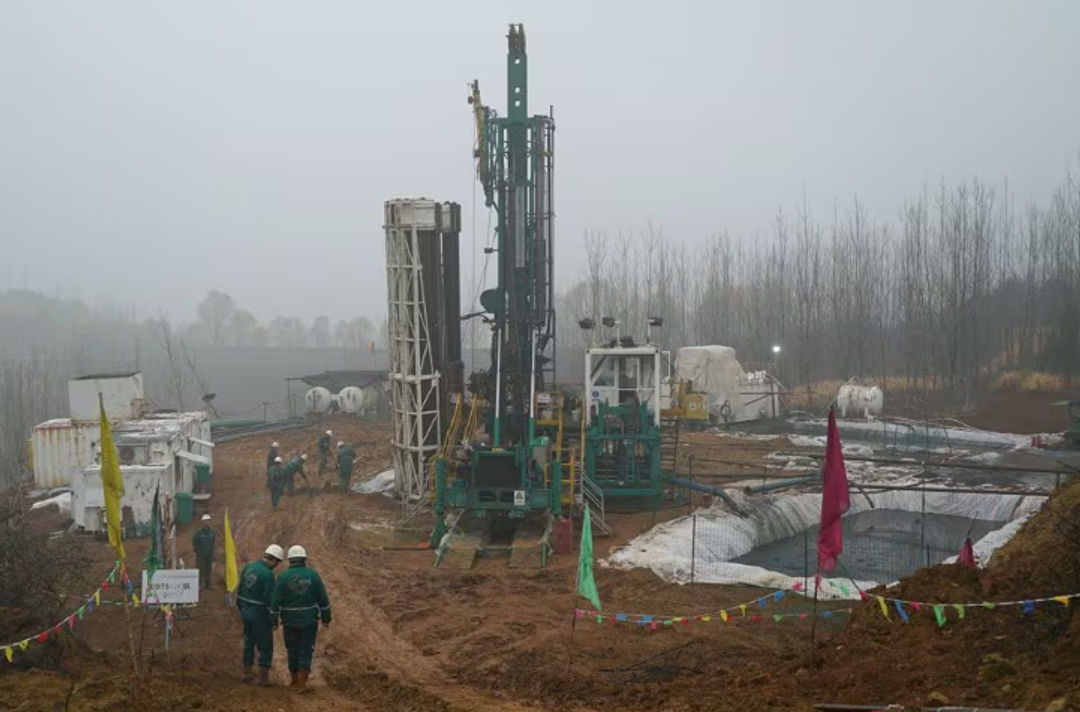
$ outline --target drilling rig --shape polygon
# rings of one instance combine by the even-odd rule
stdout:
[[[484,251],[498,263],[496,285],[480,293],[480,313],[467,316],[483,319],[491,330],[490,368],[472,375],[469,386],[475,403],[482,403],[483,439],[453,454],[435,460],[435,511],[438,523],[431,542],[435,546],[445,532],[446,511],[451,507],[478,517],[521,518],[530,513],[548,512],[561,517],[563,499],[560,455],[554,425],[561,422],[561,399],[547,390],[553,386],[555,369],[555,323],[553,270],[554,113],[529,115],[526,41],[523,25],[511,24],[507,38],[507,109],[505,117],[481,101],[479,82],[471,82],[468,100],[475,117],[476,136],[475,153],[477,175],[486,205],[496,215],[494,243]]]

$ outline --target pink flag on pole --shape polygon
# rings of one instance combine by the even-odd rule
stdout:
[[[976,561],[973,548],[973,543],[971,538],[967,536],[958,556],[958,563],[963,566],[970,568],[976,568]]]
[[[820,525],[817,544],[818,556],[818,572],[830,573],[834,570],[837,560],[843,549],[842,532],[842,516],[850,508],[850,500],[846,470],[836,424],[834,411],[830,409],[828,425],[826,451],[823,469],[823,490]]]

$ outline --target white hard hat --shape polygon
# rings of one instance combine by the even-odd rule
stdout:
[[[300,456],[300,458],[302,461],[306,461],[307,457],[306,453],[302,453]]]
[[[283,461],[281,457],[279,456],[274,459],[275,463],[282,463]]]
[[[284,560],[285,556],[284,550],[278,545],[271,543],[264,552],[266,556],[272,557],[280,561]]]
[[[328,430],[324,433],[328,436],[332,436],[332,431],[330,430]]]
[[[276,448],[280,447],[279,446],[279,444],[277,441],[273,441],[275,442],[272,442],[271,447]]]
[[[211,516],[208,514],[203,514],[201,518],[201,521],[206,522],[211,520]]]
[[[294,545],[289,548],[287,556],[289,560],[296,559],[306,559],[307,555],[305,549],[299,545]]]
[[[341,448],[340,447],[344,446],[345,443],[342,441],[338,441],[337,446],[337,447]]]

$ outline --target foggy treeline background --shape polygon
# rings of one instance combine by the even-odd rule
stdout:
[[[338,348],[347,353],[367,352],[377,331],[367,316],[333,323],[327,317],[318,317],[309,324],[292,317],[276,317],[263,324],[224,292],[214,290],[197,305],[197,320],[185,325],[174,325],[164,313],[140,321],[133,307],[91,308],[78,299],[57,298],[30,291],[0,291],[0,483],[14,476],[26,460],[26,442],[34,425],[47,419],[67,416],[67,380],[76,376],[104,372],[143,371],[147,398],[153,408],[185,410],[204,407],[201,396],[229,384],[206,382],[206,369],[200,366],[200,354],[217,347],[301,349],[308,347],[323,349]],[[284,417],[284,406],[270,412],[274,417]],[[280,398],[276,391],[262,395],[265,400]]]
[[[759,239],[739,241],[722,232],[711,236],[703,247],[691,249],[673,244],[653,225],[636,235],[591,232],[584,239],[586,265],[579,281],[559,295],[559,336],[562,346],[584,347],[590,338],[611,338],[613,329],[591,336],[576,326],[581,317],[616,316],[622,332],[642,339],[647,315],[662,316],[665,324],[652,335],[666,346],[721,344],[734,347],[742,363],[766,366],[790,386],[860,376],[901,381],[912,390],[946,390],[968,404],[1007,369],[1027,369],[1077,377],[1080,369],[1080,183],[1075,169],[1068,171],[1047,205],[1016,209],[1009,198],[1007,182],[999,186],[976,180],[957,185],[939,185],[905,203],[896,221],[877,220],[857,198],[836,207],[830,224],[817,223],[804,197],[795,211],[778,211],[770,234]],[[780,357],[772,359],[772,346],[781,346]]]
[[[1074,167],[1044,205],[1015,208],[1007,187],[975,180],[957,185],[940,184],[907,202],[892,221],[872,216],[858,198],[836,205],[830,222],[819,223],[805,197],[794,210],[779,210],[768,235],[740,240],[720,231],[695,248],[670,239],[658,225],[634,234],[588,233],[580,242],[561,241],[561,255],[576,252],[567,262],[582,265],[576,277],[561,274],[558,298],[559,359],[577,361],[590,338],[610,338],[614,333],[581,331],[576,324],[583,317],[616,316],[623,334],[642,338],[649,314],[665,319],[652,336],[671,349],[684,345],[721,344],[734,347],[745,366],[766,366],[790,387],[857,376],[885,379],[915,391],[945,392],[970,405],[1005,370],[1022,369],[1080,377],[1080,180]],[[282,351],[278,367],[292,377],[307,366],[292,358],[296,350],[337,349],[344,355],[324,368],[378,367],[368,350],[385,348],[385,321],[377,326],[364,317],[334,322],[323,316],[309,322],[280,316],[263,323],[224,292],[214,290],[201,301],[191,324],[174,325],[165,314],[139,319],[134,308],[91,309],[79,300],[49,297],[31,291],[0,291],[0,481],[15,476],[26,454],[26,440],[35,423],[67,414],[66,379],[92,372],[142,370],[154,407],[184,409],[200,407],[202,394],[229,383],[204,383],[199,354],[245,349]],[[477,346],[467,364],[482,368],[490,333],[475,321],[463,323],[463,347]],[[772,345],[782,346],[779,358],[772,358]],[[236,356],[242,370],[249,353]]]

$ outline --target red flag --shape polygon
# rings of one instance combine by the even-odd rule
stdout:
[[[823,469],[823,488],[821,517],[817,544],[818,556],[818,572],[828,573],[834,570],[837,558],[843,549],[841,516],[850,508],[850,500],[846,470],[836,424],[834,411],[830,409],[828,425],[826,451]]]
[[[967,536],[958,556],[958,563],[963,566],[970,568],[976,568],[976,562],[973,547],[973,543],[971,538]]]

